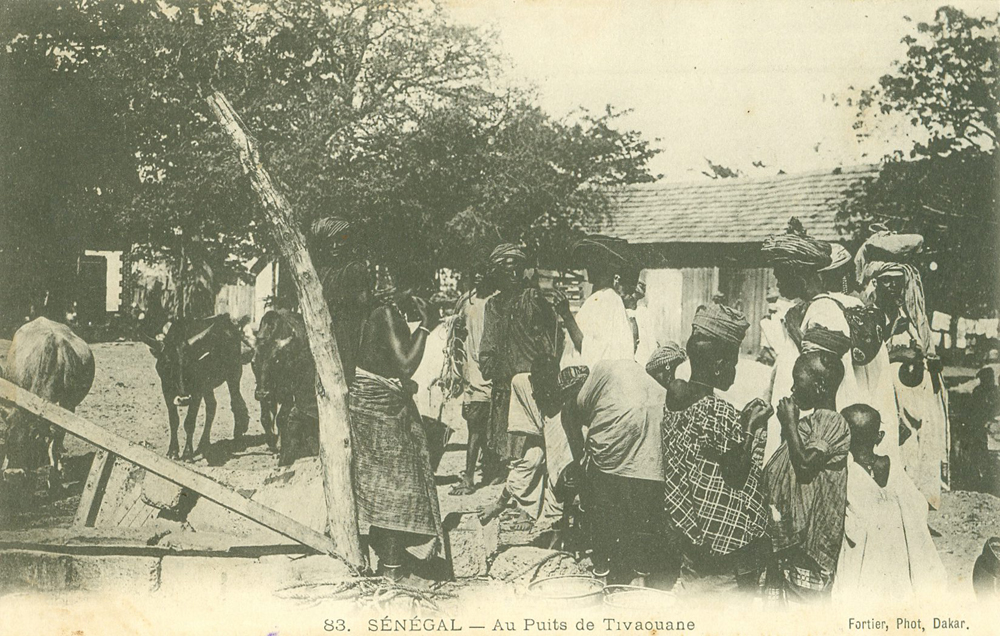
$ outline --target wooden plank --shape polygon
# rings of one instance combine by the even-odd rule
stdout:
[[[41,528],[13,531],[0,531],[0,550],[55,550],[71,553],[131,554],[164,555],[168,554],[243,555],[257,556],[265,554],[315,554],[316,550],[298,543],[262,543],[258,539],[211,532],[170,534],[164,537],[164,530],[178,524],[169,523],[137,528]]]
[[[103,500],[109,478],[114,467],[115,459],[114,455],[103,449],[99,449],[95,454],[81,498],[74,523],[75,526],[84,527],[92,527],[95,522]]]
[[[0,377],[0,400],[11,403],[83,439],[93,445],[110,452],[172,482],[187,488],[216,503],[302,544],[350,563],[339,554],[330,539],[303,524],[259,503],[244,497],[235,491],[197,472],[117,435],[57,405],[50,403]]]
[[[219,91],[206,98],[222,128],[239,154],[241,164],[259,198],[274,231],[274,241],[296,284],[299,302],[317,374],[316,390],[319,425],[319,454],[322,468],[328,527],[334,543],[350,564],[361,568],[366,560],[361,548],[352,484],[348,394],[337,343],[331,328],[332,320],[324,298],[321,284],[290,206],[275,186],[260,159],[256,141],[249,132],[227,98]]]

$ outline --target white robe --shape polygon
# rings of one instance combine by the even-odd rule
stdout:
[[[900,455],[898,439],[899,423],[892,369],[889,362],[887,348],[883,346],[874,359],[865,365],[857,366],[853,364],[850,351],[844,355],[845,376],[837,395],[837,411],[858,403],[866,404],[876,409],[881,417],[884,438],[877,448],[878,452],[898,461]],[[846,307],[861,306],[862,301],[854,297],[838,293],[821,294],[810,305],[803,320],[802,329],[803,334],[812,326],[816,325],[850,336],[850,328],[840,307],[826,295],[835,298]]]
[[[880,487],[860,465],[851,460],[848,465],[847,505],[845,520],[845,534],[833,587],[834,598],[847,601],[876,598],[881,602],[892,600],[902,601],[943,591],[946,581],[945,571],[927,527],[927,504],[923,496],[899,465],[891,463],[890,474],[885,488]]]
[[[941,492],[944,485],[942,478],[942,468],[947,459],[947,393],[943,388],[941,393],[934,393],[932,380],[929,373],[925,372],[922,383],[915,387],[908,387],[899,380],[900,363],[891,363],[901,421],[912,433],[900,446],[901,458],[906,471],[931,506],[936,509],[940,508]],[[908,342],[909,336],[904,334],[903,338]]]
[[[634,311],[633,316],[635,320],[638,331],[638,340],[634,357],[635,361],[644,367],[650,358],[660,345],[655,335],[654,317],[652,311],[648,305],[640,303]]]
[[[775,313],[761,321],[761,334],[774,352],[775,360],[771,376],[770,395],[765,397],[775,411],[767,423],[767,436],[763,460],[765,466],[782,442],[780,423],[776,416],[778,403],[782,398],[791,396],[792,380],[792,369],[799,354],[799,349],[788,333],[785,324],[785,314],[794,304],[787,301],[779,305]]]
[[[589,367],[602,360],[612,360],[633,359],[635,354],[635,343],[631,326],[622,298],[612,288],[606,288],[589,295],[574,318],[583,336],[582,350],[578,353],[567,332],[561,367],[584,365]]]

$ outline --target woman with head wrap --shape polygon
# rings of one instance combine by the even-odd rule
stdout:
[[[899,452],[907,473],[934,509],[940,506],[943,466],[947,459],[947,441],[948,419],[947,396],[941,375],[941,367],[927,317],[924,292],[920,273],[911,263],[903,262],[922,247],[922,238],[918,235],[897,235],[884,230],[876,232],[862,247],[856,262],[860,282],[869,299],[884,311],[889,319],[888,342],[890,367],[899,413]]]
[[[800,326],[810,298],[810,292],[821,288],[821,276],[819,272],[833,263],[831,244],[808,237],[799,220],[793,217],[784,233],[771,236],[762,244],[762,252],[773,269],[780,298],[775,304],[776,312],[761,322],[762,334],[774,355],[769,403],[775,408],[781,399],[791,394],[793,364],[798,357],[801,335]],[[780,424],[774,415],[769,422],[764,457],[765,462],[773,455],[780,443]]]
[[[691,381],[676,380],[668,385],[663,420],[661,426],[666,511],[670,528],[681,538],[684,555],[678,587],[686,593],[720,592],[755,587],[759,574],[766,520],[764,499],[759,487],[763,446],[762,432],[772,409],[760,399],[754,400],[742,412],[716,395],[716,390],[727,390],[734,383],[739,350],[749,324],[740,312],[723,305],[701,306],[696,313],[687,347],[691,368]]]
[[[844,271],[850,263],[850,254],[843,247],[796,234],[795,236],[773,237],[763,245],[765,254],[774,265],[776,277],[788,267],[795,280],[795,288],[804,300],[787,311],[783,319],[787,339],[775,347],[776,359],[770,403],[776,408],[781,398],[791,396],[791,371],[802,347],[803,334],[813,327],[819,326],[850,339],[853,334],[845,313],[850,308],[863,307],[864,303],[857,298],[844,293]],[[857,403],[869,404],[878,410],[885,422],[894,422],[897,418],[895,393],[890,375],[888,354],[885,347],[881,347],[868,363],[856,365],[850,352],[844,355],[845,376],[837,396],[838,409]],[[766,462],[777,449],[780,438],[780,422],[773,416],[768,425],[768,439],[764,456]],[[883,449],[891,455],[897,455],[898,430],[887,427]]]
[[[376,293],[380,303],[365,320],[358,349],[356,374],[349,393],[351,418],[352,464],[360,534],[368,538],[379,557],[381,573],[397,580],[403,577],[404,549],[419,559],[442,554],[443,538],[439,506],[425,430],[413,397],[415,386],[411,378],[421,362],[429,335],[437,322],[437,315],[422,299],[414,298],[409,301],[420,318],[420,325],[411,333],[407,320],[397,301],[401,300],[391,276],[382,271]]]

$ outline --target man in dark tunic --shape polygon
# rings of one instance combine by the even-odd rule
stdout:
[[[354,377],[362,324],[368,316],[373,307],[371,278],[366,263],[356,252],[352,229],[348,222],[338,217],[326,217],[315,222],[312,228],[312,242],[310,249],[332,320],[332,329],[336,339],[346,382],[349,386]]]
[[[523,251],[515,245],[505,243],[497,246],[490,255],[491,276],[499,292],[486,303],[483,331],[479,352],[480,367],[484,379],[492,381],[492,401],[490,421],[484,446],[503,463],[519,456],[520,452],[510,453],[507,427],[511,396],[511,382],[515,375],[529,373],[533,362],[540,357],[557,357],[561,354],[562,333],[554,306],[544,297],[540,289],[525,278],[527,262]],[[484,483],[501,483],[506,475],[496,474],[484,479]],[[560,306],[570,318],[568,303],[562,302]]]

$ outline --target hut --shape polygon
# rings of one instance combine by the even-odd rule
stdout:
[[[773,276],[759,249],[767,236],[784,230],[790,217],[797,217],[813,237],[830,241],[842,239],[835,224],[836,212],[852,187],[878,174],[875,165],[757,178],[714,179],[683,183],[661,182],[631,185],[612,194],[613,212],[605,233],[628,240],[644,265],[648,304],[658,340],[685,341],[696,308],[720,295],[724,302],[745,311],[752,325],[744,342],[744,354],[756,355],[761,346],[760,320],[767,316],[769,291],[774,285]]]

